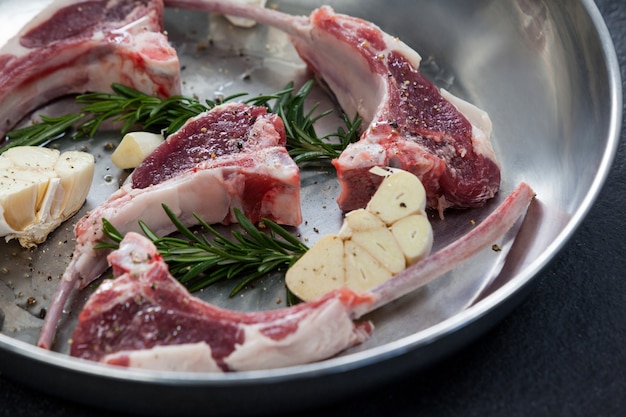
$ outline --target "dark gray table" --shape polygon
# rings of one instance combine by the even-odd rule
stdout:
[[[324,409],[302,412],[299,416],[442,416],[626,416],[626,185],[626,128],[622,128],[620,145],[614,166],[600,197],[588,217],[562,252],[542,274],[528,298],[495,328],[464,349],[423,371],[403,377],[385,386]],[[35,390],[0,376],[0,415],[37,417],[86,416],[96,417],[118,415],[50,397]],[[622,0],[596,0],[613,36],[622,70],[622,79],[626,81],[626,2]]]

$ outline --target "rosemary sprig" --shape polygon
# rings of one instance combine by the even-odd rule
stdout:
[[[0,153],[14,146],[33,145],[44,144],[48,142],[61,137],[70,129],[86,116],[83,112],[56,117],[50,117],[41,115],[41,123],[37,123],[20,129],[9,132],[6,135],[10,141],[0,149]]]
[[[82,106],[79,112],[56,117],[41,116],[41,122],[7,133],[8,143],[0,148],[0,153],[13,146],[26,145],[41,145],[60,137],[74,128],[71,137],[75,139],[93,136],[107,119],[121,124],[121,135],[135,128],[163,132],[167,135],[176,131],[190,118],[211,109],[219,104],[245,96],[245,93],[237,94],[217,100],[207,100],[203,102],[198,99],[179,95],[163,99],[151,96],[129,87],[118,84],[112,84],[113,93],[90,93],[77,96],[75,101]],[[330,114],[330,110],[314,116],[317,105],[313,106],[312,110],[305,112],[305,101],[313,86],[313,81],[309,81],[302,86],[300,90],[294,93],[294,82],[290,83],[281,91],[268,95],[261,95],[245,100],[249,104],[263,106],[282,117],[287,131],[288,142],[287,146],[296,163],[302,162],[335,158],[349,143],[356,140],[360,121],[357,116],[352,120],[343,115],[346,129],[340,128],[334,133],[320,137],[315,133],[314,123]]]
[[[154,244],[168,266],[171,274],[192,292],[205,288],[211,284],[226,279],[238,280],[230,295],[235,295],[251,282],[267,273],[292,266],[309,248],[284,228],[271,220],[263,219],[262,223],[267,231],[259,229],[236,208],[234,212],[241,230],[233,230],[231,238],[221,233],[198,216],[194,215],[199,223],[214,238],[210,241],[206,234],[197,234],[184,225],[167,206],[162,206],[182,237],[167,236],[159,238],[143,221],[139,222],[142,231]],[[95,248],[117,249],[123,237],[107,220],[103,218],[103,231],[108,241],[102,241]]]
[[[56,117],[41,116],[41,121],[30,126],[8,132],[7,136],[10,140],[0,151],[2,152],[10,147],[21,145],[39,145],[60,137],[74,128],[71,137],[76,140],[85,137],[93,137],[103,123],[108,120],[121,123],[120,133],[125,134],[135,127],[139,127],[147,130],[162,131],[166,134],[170,134],[182,126],[186,120],[212,108],[221,103],[240,97],[246,94],[236,94],[216,101],[208,100],[201,102],[197,99],[178,95],[163,99],[145,94],[135,89],[119,84],[112,84],[113,93],[90,93],[79,95],[74,100],[81,105],[80,112]]]
[[[311,80],[306,83],[294,94],[281,94],[269,110],[282,118],[285,124],[287,141],[287,149],[296,163],[324,160],[330,160],[338,157],[348,144],[357,140],[361,119],[356,115],[352,120],[343,112],[342,116],[346,129],[339,127],[337,131],[320,137],[315,130],[315,123],[333,112],[330,109],[315,115],[320,103],[316,103],[308,112],[304,109],[306,100],[315,83]],[[293,88],[293,83],[289,83],[286,88]]]

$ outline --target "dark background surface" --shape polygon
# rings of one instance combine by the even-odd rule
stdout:
[[[436,416],[626,416],[626,161],[625,148],[626,128],[622,127],[621,141],[613,168],[599,198],[586,219],[564,249],[541,275],[527,298],[498,325],[470,345],[422,371],[406,375],[386,385],[318,410],[301,410],[299,416]],[[0,415],[37,417],[86,416],[100,417],[120,415],[51,397],[0,375]],[[596,0],[613,38],[620,62],[622,79],[626,81],[626,0]]]

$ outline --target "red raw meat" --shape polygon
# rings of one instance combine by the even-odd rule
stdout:
[[[337,160],[333,160],[342,189],[338,202],[341,209],[346,211],[364,207],[371,197],[382,179],[368,171],[374,166],[392,166],[412,172],[420,178],[426,188],[429,205],[442,211],[448,207],[478,207],[498,192],[500,184],[500,169],[490,143],[491,123],[485,112],[445,91],[440,91],[419,72],[420,56],[397,38],[391,36],[372,23],[353,17],[335,13],[328,5],[315,10],[308,17],[292,16],[274,10],[240,5],[217,0],[165,0],[166,6],[201,10],[248,18],[276,27],[290,34],[295,48],[312,71],[322,78],[336,97],[343,110],[349,115],[359,113],[366,128],[359,142],[348,147]]]
[[[238,312],[217,308],[194,297],[168,273],[167,267],[151,242],[138,234],[128,233],[119,248],[108,257],[117,278],[103,282],[89,299],[79,317],[79,323],[72,337],[71,356],[122,366],[164,370],[206,372],[240,371],[281,367],[307,363],[327,358],[365,340],[373,330],[372,323],[353,321],[446,273],[479,251],[489,247],[522,217],[535,193],[523,182],[495,211],[469,233],[433,255],[409,268],[367,293],[359,294],[347,289],[338,290],[313,301],[282,309],[251,313]]]
[[[327,358],[366,339],[373,329],[370,322],[354,324],[349,314],[356,305],[371,303],[374,297],[343,291],[335,293],[317,301],[293,307],[257,313],[236,312],[218,308],[194,297],[168,273],[167,267],[151,242],[139,234],[128,233],[119,248],[108,257],[117,278],[103,282],[86,304],[79,317],[79,323],[72,337],[71,356],[125,366],[136,366],[169,370],[198,371],[236,371],[283,366]]]
[[[196,214],[209,224],[218,223],[228,224],[235,221],[233,209],[238,207],[253,223],[265,218],[287,225],[295,226],[301,224],[300,185],[299,169],[290,157],[285,147],[286,137],[282,120],[262,107],[233,103],[219,106],[190,120],[177,132],[169,136],[167,140],[135,170],[128,181],[106,201],[79,220],[75,228],[76,246],[72,259],[52,299],[40,337],[40,346],[49,347],[63,307],[71,291],[77,288],[84,288],[107,269],[106,251],[93,248],[103,236],[101,219],[105,218],[123,234],[132,231],[140,231],[138,221],[142,219],[157,235],[164,236],[176,230],[164,211],[161,204],[166,204],[188,227],[198,224]]]
[[[419,56],[407,48],[405,44],[383,32],[376,26],[363,20],[335,13],[327,6],[313,12],[310,17],[311,38],[294,37],[294,45],[308,65],[327,82],[333,91],[341,91],[339,100],[342,107],[355,110],[362,116],[367,127],[358,143],[350,145],[334,162],[342,189],[338,202],[342,210],[351,210],[365,206],[379,185],[382,178],[368,172],[374,166],[390,166],[410,171],[419,177],[427,190],[428,205],[442,210],[449,206],[464,207],[480,206],[500,189],[500,171],[485,132],[475,134],[473,125],[456,106],[456,100],[447,98],[419,72]],[[328,52],[330,45],[342,45],[343,64],[337,68],[337,52]]]
[[[212,161],[212,166],[218,166],[220,158],[244,152],[255,152],[263,149],[277,146],[284,147],[286,143],[285,129],[282,119],[274,114],[268,114],[267,109],[263,107],[240,104],[229,104],[189,120],[177,131],[173,134],[138,166],[132,173],[132,188],[143,188],[161,183],[185,171],[192,169],[202,161]],[[259,218],[257,213],[253,218]],[[245,194],[242,198],[249,198]]]
[[[180,69],[177,55],[162,32],[163,2],[158,0],[94,0],[88,1],[56,0],[32,20],[0,49],[0,139],[29,112],[54,99],[68,94],[109,91],[112,83],[121,83],[151,95],[166,97],[180,92]]]

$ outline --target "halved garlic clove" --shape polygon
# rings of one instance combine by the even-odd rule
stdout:
[[[390,271],[368,251],[353,241],[349,240],[344,242],[344,249],[345,281],[344,285],[353,290],[358,291],[366,291],[391,278],[394,274]]]
[[[427,256],[432,248],[433,236],[432,228],[425,214],[425,194],[423,186],[417,177],[405,171],[394,169],[385,170],[380,168],[373,172],[386,177],[366,208],[355,210],[346,214],[342,225],[337,235],[326,235],[287,271],[286,284],[294,294],[303,300],[309,301],[344,285],[356,291],[367,291],[382,283],[412,264]],[[339,260],[339,254],[343,255],[343,263]]]
[[[424,213],[426,204],[426,195],[425,190],[420,180],[414,175],[406,171],[395,169],[390,170],[369,202],[366,209],[380,217],[387,225],[391,225],[398,220],[413,214]]]
[[[61,186],[64,195],[62,199],[63,203],[58,215],[63,218],[68,218],[81,208],[84,203],[92,183],[94,168],[94,159],[92,155],[85,152],[75,151],[68,151],[60,154],[55,168],[55,172],[61,182]]]
[[[315,245],[310,248],[292,267],[288,269],[285,278],[286,284],[292,293],[303,300],[311,300],[339,288],[345,286],[345,276],[343,255],[344,253],[343,240],[334,235],[325,235],[320,238]]]
[[[9,149],[0,156],[0,236],[4,236],[6,241],[17,238],[23,247],[31,247],[43,242],[52,231],[73,214],[83,205],[92,182],[95,162],[93,156],[84,152],[70,151],[62,154],[57,150],[31,146],[18,146]]]

